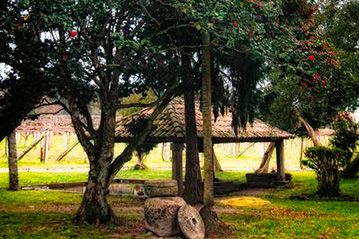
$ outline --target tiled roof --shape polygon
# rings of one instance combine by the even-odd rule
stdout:
[[[212,119],[212,128],[213,142],[216,143],[241,142],[272,141],[289,138],[293,136],[287,132],[272,126],[256,118],[253,123],[247,125],[245,130],[241,129],[237,136],[234,132],[231,126],[232,116],[229,111],[227,114],[218,116],[217,120]],[[169,103],[169,104],[157,118],[154,123],[154,129],[146,140],[153,142],[184,142],[185,135],[184,102],[180,99],[175,99]],[[133,137],[128,131],[126,126],[134,119],[143,115],[149,115],[153,110],[148,108],[127,117],[123,118],[117,122],[116,131],[116,142],[130,142]],[[199,103],[196,103],[197,136],[202,139],[203,133],[202,114],[199,108]]]

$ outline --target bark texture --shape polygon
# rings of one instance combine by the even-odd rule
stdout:
[[[192,74],[192,66],[191,61],[192,57],[192,53],[186,51],[182,53],[182,62],[183,66],[187,73],[185,81],[186,83],[186,90],[184,94],[185,112],[185,131],[186,151],[185,182],[185,186],[183,196],[187,203],[193,205],[198,203],[202,201],[203,192],[202,179],[200,169],[198,149],[198,144],[197,129],[195,111],[195,103],[194,80]]]
[[[211,85],[211,61],[209,43],[210,45],[210,35],[207,31],[202,33],[202,46],[203,44],[202,53],[202,105],[203,127],[203,134],[204,168],[204,196],[203,198],[205,207],[211,208],[214,204],[214,192],[213,183],[214,175],[213,152],[212,138],[211,109],[211,98],[212,94]]]
[[[193,91],[189,91],[185,93],[185,117],[186,139],[186,155],[185,178],[185,182],[184,197],[187,203],[193,205],[202,201],[203,189],[202,185],[202,181],[199,162],[198,145],[198,141],[197,134],[195,112],[194,93]]]
[[[18,170],[17,159],[16,140],[15,133],[14,131],[8,135],[8,141],[7,139],[8,147],[8,156],[9,176],[9,190],[17,191],[19,186],[18,181]]]
[[[208,207],[204,206],[199,212],[203,220],[205,227],[205,231],[206,237],[211,238],[225,238],[231,235],[231,231],[229,227],[224,223],[220,220],[216,212],[213,211],[211,207]]]
[[[75,220],[76,224],[81,224],[85,222],[94,225],[107,224],[111,223],[116,224],[117,220],[115,215],[113,211],[108,203],[106,196],[108,193],[108,184],[106,174],[109,170],[99,168],[90,170],[89,175],[88,183],[84,194],[80,208],[78,210]]]

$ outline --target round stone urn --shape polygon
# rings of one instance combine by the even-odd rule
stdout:
[[[145,181],[143,186],[145,194],[149,197],[160,197],[177,196],[178,194],[178,190],[177,181],[175,180],[147,180],[149,181]]]

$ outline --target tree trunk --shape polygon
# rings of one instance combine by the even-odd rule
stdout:
[[[138,152],[136,153],[137,157],[137,160],[138,158],[137,162],[134,167],[134,170],[139,170],[149,168],[144,164],[145,158],[146,160],[146,155],[143,153]]]
[[[98,165],[91,164],[88,179],[88,181],[81,205],[77,212],[75,219],[75,224],[80,224],[87,223],[92,225],[96,225],[113,223],[117,223],[116,217],[113,211],[107,201],[108,188],[109,184],[108,179],[109,168],[109,164],[102,167]]]
[[[275,143],[273,142],[271,142],[268,146],[262,158],[262,161],[259,167],[255,172],[256,173],[268,173],[269,169],[269,164],[273,153],[275,148]]]
[[[15,132],[13,131],[8,137],[8,142],[7,140],[8,146],[8,157],[9,177],[9,190],[17,191],[19,186],[18,183],[18,175],[17,156],[16,143]]]
[[[321,167],[320,170],[320,174],[317,174],[318,186],[318,190],[317,192],[319,196],[324,197],[336,197],[340,195],[339,180],[339,171],[338,167],[333,167],[332,165],[324,163]],[[329,160],[327,159],[323,159],[323,161],[327,162]]]
[[[359,171],[359,154],[356,155],[356,156],[350,164],[342,171],[341,176],[344,178],[353,178],[357,177],[357,175]]]
[[[211,61],[209,43],[210,45],[210,35],[207,31],[202,33],[202,43],[203,47],[202,54],[202,106],[203,128],[203,140],[204,162],[204,203],[205,207],[210,209],[214,204],[213,174],[214,172],[213,156],[212,133],[211,101],[212,92],[211,89]]]
[[[198,146],[197,129],[196,125],[195,106],[195,95],[193,90],[188,90],[184,93],[185,111],[185,127],[186,133],[185,137],[186,143],[186,155],[185,178],[185,187],[183,195],[187,203],[193,205],[198,203],[202,201],[203,191],[202,182],[199,159]],[[183,64],[188,73],[192,71],[191,60],[191,56],[184,53],[182,56]],[[191,86],[189,89],[193,89],[192,80],[189,76],[187,80]]]
[[[300,153],[299,161],[300,169],[302,170],[304,169],[303,160],[304,143],[304,139],[302,136],[301,138]]]
[[[303,123],[312,141],[314,146],[319,146],[321,145],[319,140],[318,139],[315,131],[307,121],[301,116],[299,116],[299,120]]]
[[[200,212],[204,222],[207,236],[217,235],[226,228],[225,224],[219,219],[215,211],[213,211],[214,199],[214,188],[213,184],[214,174],[213,149],[212,138],[212,124],[211,107],[212,103],[211,98],[212,98],[211,81],[211,61],[209,43],[210,45],[210,35],[208,31],[202,33],[202,43],[203,47],[202,54],[202,106],[203,128],[203,140],[204,162],[204,197],[203,195],[204,206]]]

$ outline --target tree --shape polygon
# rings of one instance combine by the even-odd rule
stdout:
[[[9,11],[9,7],[14,4],[3,0],[0,4],[0,19],[1,23],[0,32],[2,36],[0,43],[0,141],[5,137],[15,130],[15,129],[34,107],[48,91],[48,83],[49,81],[41,70],[46,66],[47,62],[45,54],[46,50],[46,45],[39,41],[33,33],[34,29],[28,26],[30,21],[26,14],[20,13],[18,8]]]
[[[357,27],[358,23],[358,19],[359,3],[356,1],[348,1],[340,2],[332,0],[323,3],[321,14],[319,16],[319,22],[329,40],[341,53],[343,55],[342,60],[346,62],[347,71],[355,78],[358,79],[359,75],[358,68],[359,70],[359,57],[358,50],[359,32]],[[344,170],[341,176],[348,177],[355,177],[359,169],[359,160],[357,156]]]
[[[340,175],[345,178],[354,178],[359,171],[359,155],[356,149],[358,144],[359,138],[359,126],[348,113],[344,112],[339,115],[337,120],[334,122],[332,127],[335,131],[334,137],[330,140],[331,144],[335,147],[342,150],[343,169]]]
[[[344,59],[349,65],[350,71],[358,77],[359,72],[358,71],[359,68],[358,63],[358,51],[359,31],[357,27],[358,23],[358,17],[359,3],[353,0],[347,1],[342,1],[331,0],[327,1],[324,1],[321,7],[320,14],[318,14],[318,22],[321,27],[326,35],[329,41],[340,51],[344,53]]]
[[[149,65],[146,59],[153,60],[161,56],[161,51],[140,35],[144,25],[143,18],[147,11],[135,2],[69,1],[56,2],[50,1],[41,1],[21,2],[13,1],[6,3],[4,18],[8,24],[8,33],[10,37],[1,43],[9,48],[9,59],[13,56],[19,56],[19,62],[33,56],[30,63],[44,62],[43,66],[36,68],[47,79],[51,79],[51,87],[56,104],[61,105],[70,116],[77,136],[89,159],[90,167],[88,182],[81,205],[77,213],[76,220],[79,223],[101,224],[116,221],[114,214],[106,199],[109,184],[124,164],[131,159],[132,153],[138,146],[144,142],[146,136],[150,131],[155,118],[172,98],[178,89],[179,80],[171,69],[172,76],[165,81],[150,82],[140,74]],[[153,104],[154,108],[152,113],[144,124],[142,130],[120,155],[114,158],[115,121],[117,109],[124,108],[121,104],[121,98],[129,96],[133,92],[141,92],[154,85],[158,93],[158,98]],[[101,118],[99,125],[94,125],[88,105],[94,100],[99,102]],[[37,42],[45,52],[37,56],[30,54]],[[156,74],[166,69],[166,65],[161,69],[151,69]],[[15,39],[15,51],[12,51],[10,42]],[[18,76],[13,67],[11,76]],[[25,45],[29,42],[28,49],[18,47]],[[26,19],[19,22],[15,19]],[[34,72],[31,68],[29,74]]]
[[[340,195],[339,180],[339,169],[343,164],[342,150],[335,148],[329,148],[322,146],[317,146],[315,147],[311,147],[306,150],[305,154],[308,158],[308,160],[304,161],[306,165],[314,170],[317,176],[318,186],[317,194],[322,197],[336,197]]]
[[[263,117],[276,126],[295,133],[302,134],[306,131],[315,145],[320,145],[314,132],[318,128],[327,125],[335,118],[338,112],[354,108],[358,102],[359,96],[355,89],[359,86],[359,79],[350,73],[350,68],[341,55],[327,40],[316,23],[315,18],[317,11],[317,6],[303,1],[296,1],[292,0],[298,4],[289,4],[284,10],[285,14],[292,20],[287,24],[301,26],[298,30],[294,32],[293,38],[288,41],[283,41],[282,48],[294,49],[287,54],[280,54],[273,60],[278,62],[278,67],[273,67],[268,75],[272,79],[264,88],[265,95],[263,109],[268,108]]]

